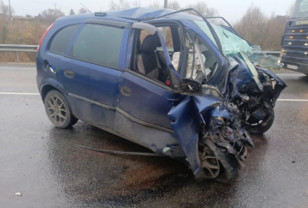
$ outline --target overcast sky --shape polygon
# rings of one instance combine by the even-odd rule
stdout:
[[[285,15],[287,11],[296,0],[203,0],[208,6],[208,7],[216,9],[219,15],[223,16],[231,22],[235,22],[241,18],[245,13],[247,9],[252,5],[260,7],[264,14],[269,15],[273,14],[278,15]],[[34,16],[38,14],[44,10],[48,8],[56,8],[61,10],[67,15],[72,8],[77,13],[81,7],[81,4],[85,5],[87,8],[93,12],[98,11],[106,11],[110,6],[110,2],[113,0],[11,0],[11,5],[14,9],[16,15],[24,15],[28,14]],[[137,0],[140,6],[145,7],[157,2],[163,5],[164,0]],[[191,1],[183,0],[176,0],[182,7],[186,7],[191,2],[198,2],[198,0]],[[8,5],[9,0],[2,0],[4,4]],[[136,2],[136,0],[125,0],[131,2]],[[169,0],[170,3],[175,0]],[[117,3],[117,0],[113,1]]]

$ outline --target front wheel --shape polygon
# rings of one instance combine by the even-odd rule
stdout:
[[[246,121],[246,129],[249,133],[258,135],[262,135],[264,133],[268,130],[269,130],[272,125],[274,121],[275,115],[274,116],[274,111],[271,107],[270,109],[268,109],[267,115],[266,115],[264,120],[254,123],[248,121],[247,123]]]
[[[207,140],[202,144],[200,144],[199,149],[199,156],[201,164],[201,168],[202,167],[205,174],[205,178],[208,179],[218,179],[219,176],[224,175],[224,179],[225,178],[229,181],[230,181],[234,180],[238,172],[239,165],[234,155],[230,154],[229,154],[221,148],[217,147],[212,141],[208,140]]]
[[[59,92],[55,90],[50,90],[45,97],[44,102],[45,110],[47,115],[49,119],[56,127],[65,129],[70,127],[75,124],[78,120],[72,113],[68,103],[63,95]]]

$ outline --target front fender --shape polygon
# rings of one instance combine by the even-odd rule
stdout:
[[[272,79],[276,81],[276,85],[274,86],[273,87],[273,100],[276,101],[280,94],[282,90],[286,88],[287,86],[285,82],[280,78],[272,71],[264,68],[256,67],[256,71],[257,70],[259,74],[262,73],[266,74],[268,76]]]
[[[205,176],[200,163],[198,147],[200,128],[202,124],[205,124],[208,119],[202,115],[207,115],[206,111],[220,104],[220,100],[215,97],[211,96],[188,96],[171,110],[168,114],[175,136],[184,152],[196,179],[203,179]]]

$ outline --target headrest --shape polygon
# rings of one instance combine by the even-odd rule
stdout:
[[[147,53],[152,52],[154,52],[158,46],[159,47],[161,45],[160,41],[157,35],[156,34],[154,35],[148,35],[144,40],[141,46],[141,47],[140,51],[143,52]]]

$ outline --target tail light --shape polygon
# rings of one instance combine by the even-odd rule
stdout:
[[[47,29],[44,33],[40,40],[38,45],[37,52],[38,52],[43,41],[48,32],[52,27],[54,24],[53,22]]]

